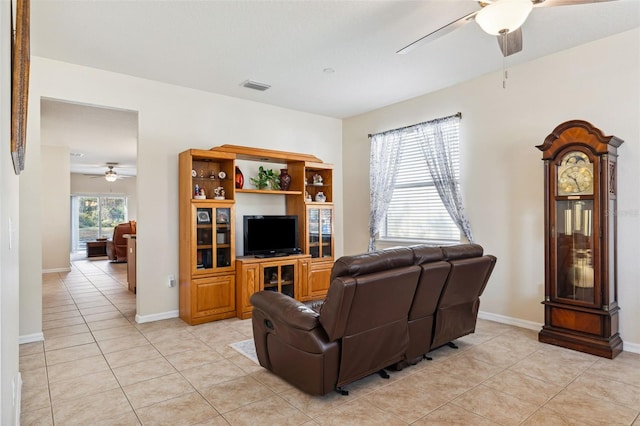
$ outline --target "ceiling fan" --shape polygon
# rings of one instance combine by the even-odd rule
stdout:
[[[91,175],[92,178],[104,178],[108,182],[114,182],[119,179],[128,178],[132,176],[128,176],[120,175],[113,169],[120,163],[114,162],[106,162],[106,166],[108,170],[105,171],[104,175],[94,176],[96,175]]]
[[[616,0],[485,0],[477,2],[482,8],[449,23],[411,43],[396,52],[398,54],[405,54],[419,46],[439,38],[472,21],[476,21],[486,33],[498,36],[498,43],[504,57],[509,56],[522,50],[522,32],[521,27],[534,7],[566,6],[613,1]]]

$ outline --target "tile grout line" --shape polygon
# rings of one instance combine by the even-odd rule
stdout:
[[[126,399],[137,420],[142,424],[138,416],[122,386],[106,358],[89,324],[86,320],[85,316],[77,305],[76,299],[71,293],[67,284],[61,276],[60,280],[64,286],[65,290],[71,298],[83,321],[90,333],[94,342],[115,380]],[[72,270],[74,269],[84,277],[91,285],[95,289],[115,308],[122,317],[128,320],[122,312],[95,284],[83,271],[82,269],[76,267],[72,261]],[[54,426],[55,424],[55,418],[53,414],[53,402],[51,396],[51,390],[47,367],[47,379],[50,399],[51,413]],[[99,270],[117,281],[114,277],[99,268]],[[44,349],[45,357],[45,367],[46,365],[46,349]],[[147,338],[141,333],[145,339]],[[101,419],[105,421],[109,419]],[[105,392],[101,392],[97,394],[104,393]]]
[[[80,311],[80,313],[92,336],[96,345],[115,380],[118,386],[128,403],[134,415],[139,423],[143,424],[129,397],[126,393],[121,383],[107,359],[103,350],[93,333],[94,332],[86,321],[84,314]],[[119,308],[113,304],[113,303],[100,289],[96,287],[94,282],[81,270],[78,268],[79,271],[103,297],[105,297],[114,308],[116,308],[120,315],[128,321],[129,321]],[[144,334],[140,333],[147,341],[148,340]],[[103,269],[97,268],[99,270],[104,273]],[[114,279],[110,274],[105,274]],[[109,419],[100,419],[104,421]]]

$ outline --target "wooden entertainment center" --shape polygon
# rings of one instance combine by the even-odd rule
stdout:
[[[334,247],[333,166],[311,155],[230,145],[224,145],[208,150],[190,149],[179,154],[179,310],[181,319],[192,325],[236,316],[245,319],[251,316],[250,296],[255,292],[265,290],[282,292],[302,301],[324,298],[329,286],[329,279],[334,260]],[[289,256],[260,258],[236,255],[235,230],[236,226],[235,207],[237,193],[249,193],[263,196],[286,195],[286,215],[296,215],[298,219],[298,230],[301,253]],[[292,181],[288,190],[248,189],[248,175],[242,188],[236,186],[236,159],[254,161],[268,168],[265,163],[275,163],[287,168]],[[325,195],[325,201],[312,201],[320,191]],[[195,196],[195,186],[203,189],[203,195]],[[222,187],[225,197],[216,197],[216,188],[220,194]]]

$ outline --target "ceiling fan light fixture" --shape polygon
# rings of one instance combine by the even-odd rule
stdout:
[[[116,172],[112,170],[107,170],[109,171],[105,172],[105,180],[108,182],[115,182],[117,179],[117,174]]]
[[[508,33],[516,30],[524,23],[533,8],[533,4],[531,0],[498,0],[486,6],[477,13],[475,20],[486,33],[493,35],[498,35]]]

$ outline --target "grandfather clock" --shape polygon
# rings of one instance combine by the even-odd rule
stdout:
[[[575,120],[559,124],[538,148],[543,152],[545,199],[545,295],[544,301],[545,323],[539,334],[540,341],[612,359],[621,352],[623,344],[618,331],[617,272],[616,264],[617,148],[624,142],[614,136],[604,136],[602,132],[586,121]]]

